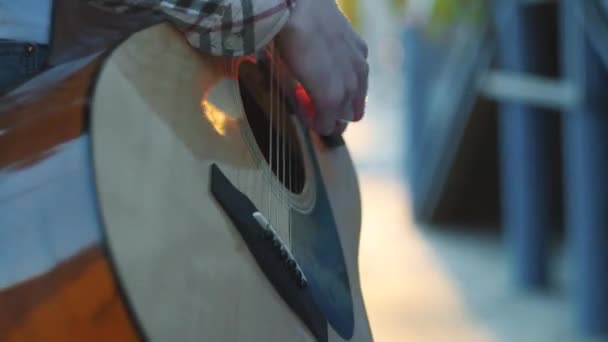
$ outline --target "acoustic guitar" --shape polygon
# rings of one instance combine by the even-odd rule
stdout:
[[[357,178],[343,138],[323,138],[308,130],[297,112],[306,96],[270,49],[256,57],[222,58],[196,53],[171,25],[161,23],[134,34],[110,52],[88,56],[54,67],[0,101],[0,341],[118,341],[141,340],[166,341],[368,341],[372,339],[360,287],[357,261],[361,214]]]

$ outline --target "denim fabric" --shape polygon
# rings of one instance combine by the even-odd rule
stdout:
[[[0,40],[0,95],[7,92],[17,86],[34,76],[45,68],[48,55],[48,47],[45,45],[41,45]]]

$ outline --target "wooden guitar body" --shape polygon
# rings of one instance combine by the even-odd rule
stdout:
[[[0,219],[2,246],[12,246],[13,271],[0,270],[0,340],[132,340],[136,339],[192,341],[371,341],[358,275],[358,249],[360,222],[360,203],[356,174],[342,139],[325,140],[306,130],[295,114],[293,82],[282,68],[252,58],[230,59],[198,55],[168,24],[160,24],[135,34],[106,56],[95,56],[75,62],[63,72],[64,80],[50,90],[42,86],[44,75],[0,104],[0,171],[4,181],[0,186],[0,210],[19,209]],[[37,233],[36,244],[46,248],[33,257],[16,246],[26,247],[33,232]],[[7,184],[25,183],[33,179],[32,191]],[[1,232],[11,224],[11,234]],[[31,205],[43,211],[24,208]]]

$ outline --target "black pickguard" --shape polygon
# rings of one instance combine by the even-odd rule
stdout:
[[[352,337],[354,329],[354,316],[351,292],[345,263],[337,228],[318,163],[314,156],[314,148],[309,138],[304,141],[304,147],[312,158],[312,169],[314,173],[316,199],[315,206],[308,214],[292,209],[290,213],[292,244],[292,252],[307,278],[307,286],[303,288],[298,286],[297,282],[289,268],[280,258],[270,242],[264,239],[263,230],[251,215],[258,210],[244,194],[237,190],[223,174],[216,165],[212,165],[211,176],[211,192],[240,233],[263,272],[281,296],[319,341],[327,341],[327,332],[326,323],[329,323],[339,336],[347,340]]]
[[[315,185],[316,201],[315,206],[310,212],[305,214],[292,209],[290,215],[293,252],[307,277],[314,298],[325,314],[328,321],[336,332],[343,338],[348,340],[352,337],[354,329],[354,318],[352,298],[349,280],[337,227],[326,190],[312,143],[309,139],[304,139],[304,146],[311,157],[312,169],[315,175]],[[343,142],[341,136],[338,140]],[[342,145],[338,143],[332,146]]]

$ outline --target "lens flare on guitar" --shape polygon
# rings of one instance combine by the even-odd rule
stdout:
[[[205,117],[211,124],[214,129],[219,135],[224,136],[226,135],[227,126],[230,120],[232,120],[228,115],[206,99],[201,100],[201,109]]]

